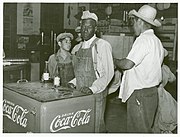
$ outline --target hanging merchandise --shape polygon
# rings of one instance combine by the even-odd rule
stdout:
[[[42,32],[41,35],[41,43],[43,46],[44,42],[44,32]]]
[[[78,8],[78,12],[74,17],[78,20],[80,20],[83,13],[84,10],[85,12],[86,8],[85,6],[82,6]]]
[[[71,8],[69,4],[68,9],[67,17],[68,19],[68,23],[70,26],[71,22],[70,18],[71,12]]]

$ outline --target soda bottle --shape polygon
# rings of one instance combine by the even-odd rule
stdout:
[[[49,80],[49,76],[48,65],[48,61],[45,61],[45,67],[44,71],[43,76],[44,83],[47,83]]]
[[[54,86],[55,88],[60,86],[60,80],[59,76],[55,76],[54,79]]]

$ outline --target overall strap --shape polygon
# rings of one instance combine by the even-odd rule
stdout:
[[[57,55],[57,53],[53,54],[55,55],[56,62],[59,63],[59,59]]]
[[[91,43],[90,48],[92,48],[99,39],[100,38],[95,38],[93,42]]]
[[[97,73],[99,77],[99,72],[97,70],[97,55],[98,53],[97,48],[97,44],[96,43],[99,39],[100,38],[96,38],[92,43],[91,45],[91,49],[94,45],[95,46],[94,49],[95,47],[94,54],[94,62],[93,63],[94,65],[94,69]]]

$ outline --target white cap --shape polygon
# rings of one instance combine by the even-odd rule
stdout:
[[[96,21],[97,23],[98,19],[98,18],[96,14],[95,13],[91,13],[87,10],[88,11],[84,11],[82,17],[81,15],[81,19],[92,19]]]
[[[57,41],[58,43],[60,39],[64,39],[64,38],[68,37],[72,40],[73,39],[73,35],[70,33],[65,33],[67,32],[63,33],[60,33],[57,37]]]

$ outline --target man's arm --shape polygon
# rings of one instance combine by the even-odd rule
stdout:
[[[112,55],[112,49],[110,44],[102,40],[99,40],[97,44],[100,44],[98,45],[97,46],[98,55],[97,62],[97,71],[99,72],[99,76],[93,83],[91,87],[89,87],[93,92],[94,93],[99,93],[103,91],[107,86],[111,80],[114,74],[114,67]],[[94,50],[91,52],[94,53]]]
[[[114,61],[114,65],[119,69],[124,70],[128,70],[134,67],[135,63],[132,61],[128,59],[124,58],[122,59],[113,59]]]

